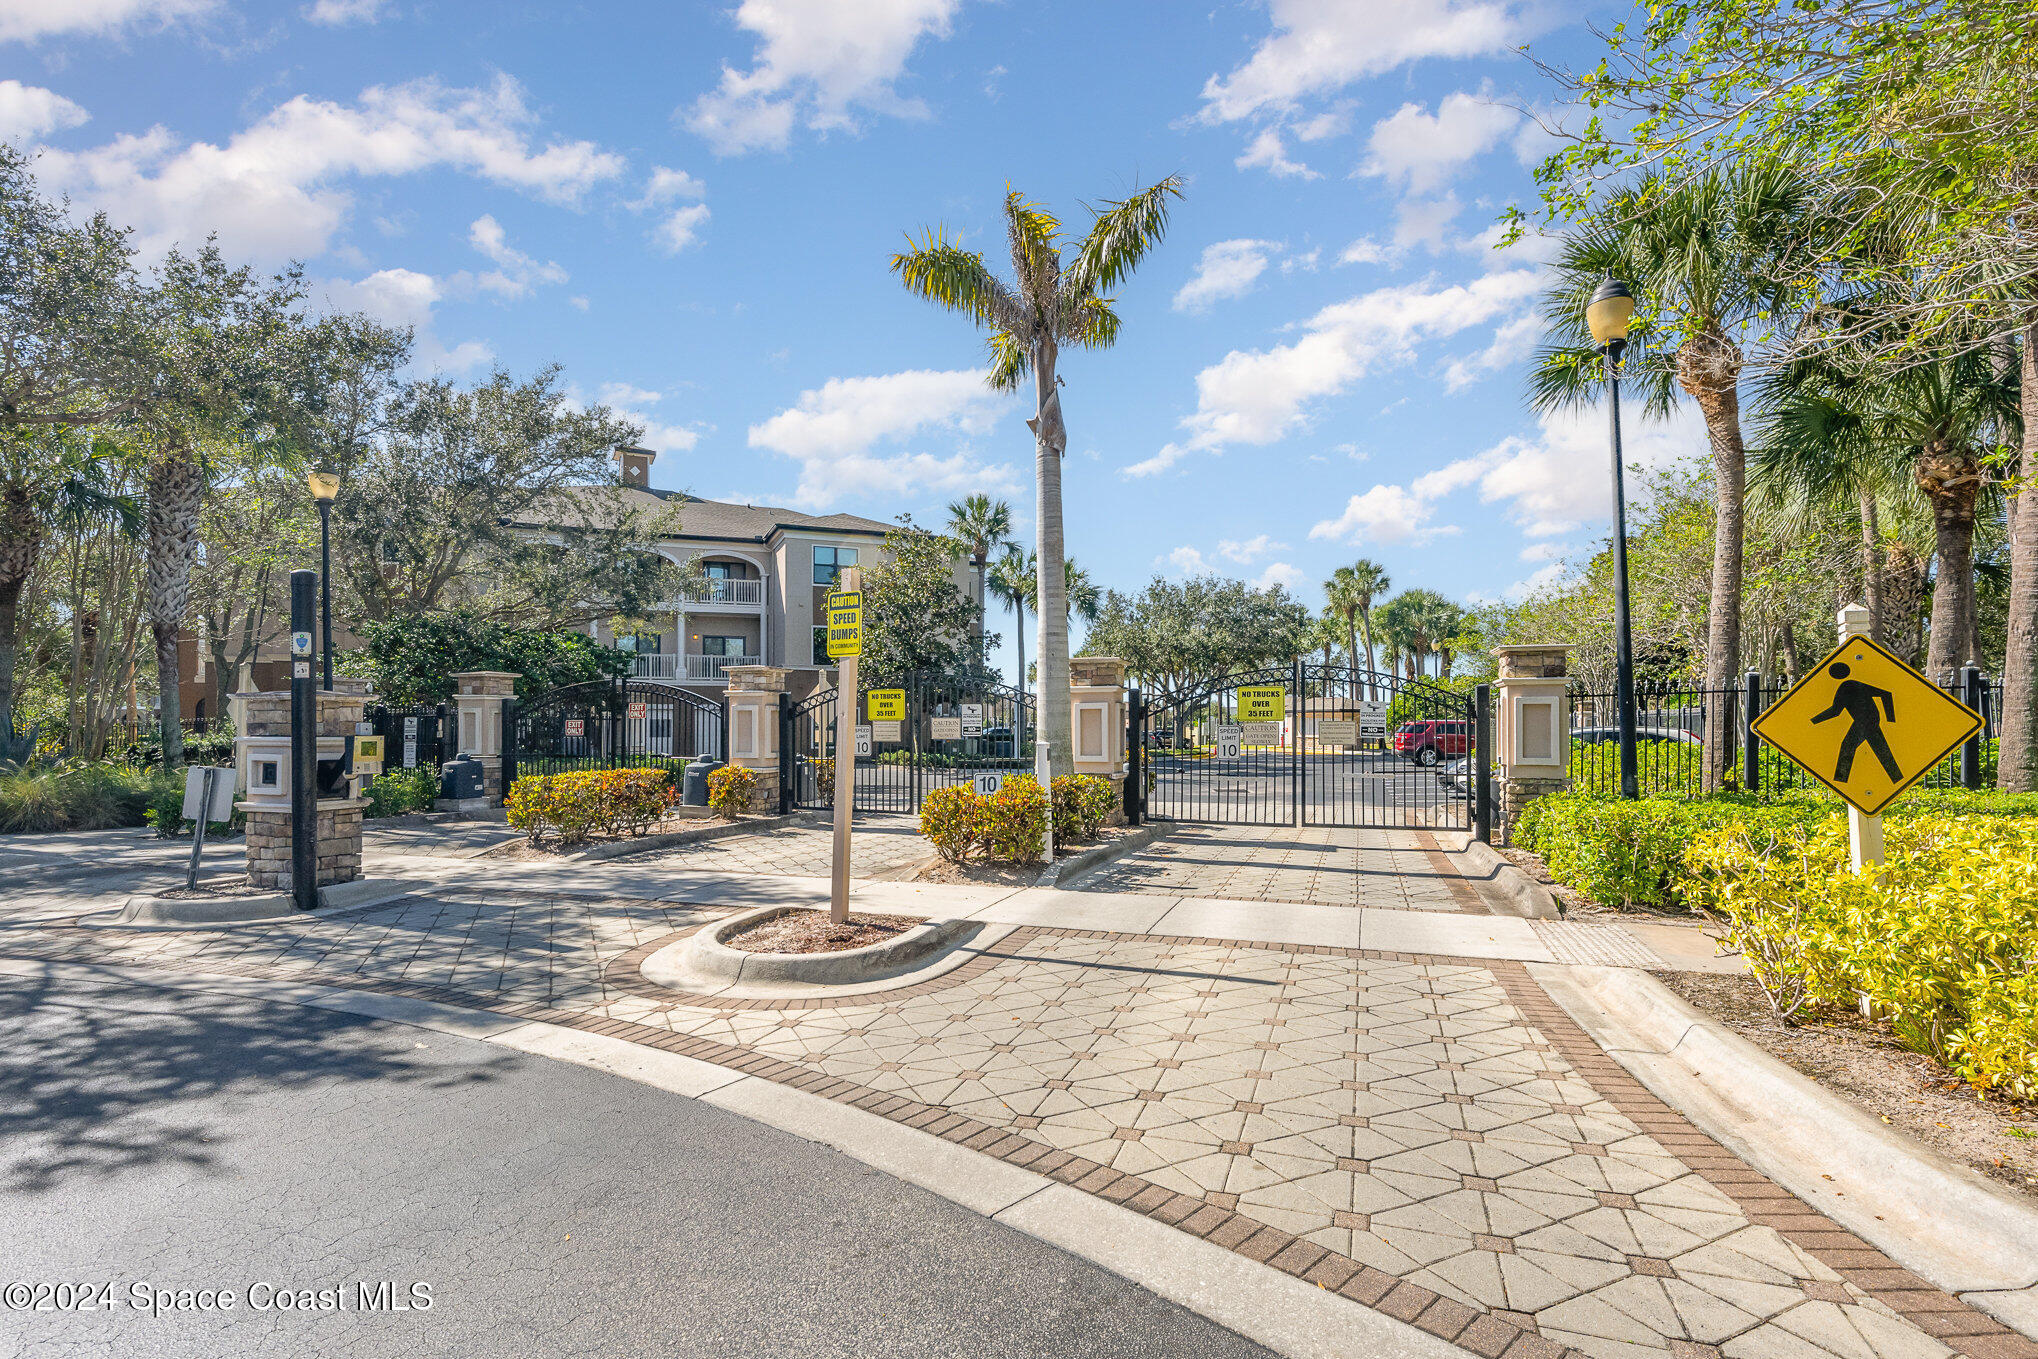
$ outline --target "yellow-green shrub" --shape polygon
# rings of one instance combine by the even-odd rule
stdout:
[[[756,787],[756,771],[747,768],[724,764],[710,772],[707,778],[709,808],[719,815],[732,819],[749,810]]]
[[[504,801],[509,824],[527,833],[532,844],[539,844],[550,831],[562,846],[581,843],[596,833],[639,833],[663,817],[676,797],[665,769],[620,769],[522,777],[515,781]]]
[[[1901,1043],[1939,1060],[1976,1088],[2038,1098],[2038,822],[2020,817],[1942,815],[1905,816],[1885,822],[1885,863],[1858,875],[1851,871],[1844,823],[1768,831],[1725,825],[1700,834],[1686,856],[1703,883],[1693,895],[1728,918],[1729,937],[1782,1014],[1809,1007],[1861,1007],[1888,1020]]]
[[[1056,844],[1085,842],[1093,839],[1111,812],[1117,800],[1110,780],[1094,775],[1064,775],[1053,778],[1054,833]]]
[[[970,784],[954,784],[928,791],[922,798],[921,830],[946,860],[962,864],[977,856],[997,861],[1030,862],[1043,858],[1048,814],[1048,797],[1032,774],[1006,776],[998,792],[988,796],[978,795]]]
[[[920,828],[923,835],[930,840],[943,859],[953,863],[966,863],[983,845],[981,799],[970,784],[953,784],[929,790],[922,798]]]

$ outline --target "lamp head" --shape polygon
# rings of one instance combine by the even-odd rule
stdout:
[[[324,504],[330,504],[336,497],[339,489],[340,479],[337,473],[322,467],[315,467],[307,473],[307,484],[314,500]]]
[[[1628,339],[1630,322],[1635,310],[1634,298],[1626,286],[1610,273],[1594,292],[1586,307],[1586,322],[1595,343],[1602,348],[1614,344],[1624,344]]]

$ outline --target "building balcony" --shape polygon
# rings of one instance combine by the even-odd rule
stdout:
[[[710,578],[678,593],[671,599],[656,607],[662,610],[675,610],[689,608],[727,606],[750,608],[762,608],[765,582],[760,579]]]
[[[637,678],[714,683],[725,682],[725,672],[729,666],[763,665],[763,657],[754,656],[642,654],[636,656],[634,673]]]

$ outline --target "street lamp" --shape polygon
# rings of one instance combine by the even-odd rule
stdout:
[[[340,479],[337,473],[323,467],[314,467],[307,473],[307,484],[320,513],[321,523],[321,643],[323,659],[323,688],[329,692],[333,690],[333,654],[330,578],[330,511],[339,489]]]
[[[1616,693],[1622,797],[1632,800],[1638,797],[1636,722],[1625,524],[1625,508],[1618,377],[1620,358],[1628,340],[1630,322],[1635,309],[1634,298],[1626,286],[1610,273],[1594,292],[1585,309],[1586,323],[1599,352],[1604,356],[1610,392],[1612,477],[1614,512],[1613,550],[1616,581],[1615,643],[1616,647]]]

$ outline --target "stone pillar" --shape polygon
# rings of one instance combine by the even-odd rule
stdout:
[[[1107,823],[1123,824],[1124,782],[1127,774],[1125,661],[1115,657],[1071,657],[1071,720],[1073,773],[1109,778],[1114,790],[1113,811]]]
[[[1570,723],[1565,645],[1518,645],[1496,648],[1499,670],[1496,692],[1496,724],[1494,786],[1496,821],[1505,844],[1524,805],[1535,797],[1569,788]]]
[[[503,798],[501,757],[503,748],[503,711],[505,702],[513,696],[515,683],[520,676],[513,672],[471,671],[452,674],[455,685],[455,740],[458,753],[481,760],[484,773],[484,791],[491,805],[501,805]]]
[[[244,799],[235,806],[246,815],[247,878],[252,887],[284,891],[291,889],[291,848],[290,693],[282,691],[234,694],[243,723],[236,741],[236,768]],[[317,883],[321,887],[361,877],[362,821],[367,799],[344,796],[320,798],[317,805]],[[342,758],[362,722],[370,695],[364,683],[342,691],[316,693],[317,743],[320,760]]]
[[[729,709],[729,751],[725,754],[729,764],[756,772],[750,810],[755,814],[775,815],[779,807],[779,699],[787,690],[789,671],[782,666],[729,666],[725,671],[728,686],[726,697]]]

